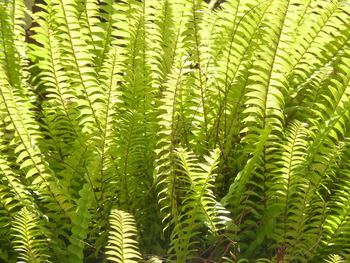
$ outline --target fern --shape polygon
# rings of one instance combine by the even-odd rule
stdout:
[[[222,229],[229,219],[226,215],[228,212],[223,208],[221,204],[216,201],[210,188],[213,187],[214,175],[219,156],[219,151],[214,151],[211,156],[206,158],[206,162],[198,165],[194,164],[196,160],[192,153],[188,153],[183,149],[179,148],[176,153],[179,159],[179,169],[183,169],[184,176],[179,175],[183,184],[189,184],[189,190],[180,189],[185,192],[182,203],[182,209],[177,217],[173,219],[175,226],[171,236],[171,252],[173,249],[176,253],[176,259],[179,263],[185,261],[195,251],[194,247],[198,241],[195,240],[201,225],[205,225],[208,229],[216,235],[218,235],[220,229]]]
[[[339,255],[333,254],[334,255],[330,255],[328,260],[325,260],[325,262],[330,263],[342,263],[343,261],[341,257]]]
[[[228,0],[224,1],[182,0],[66,0],[0,0],[0,262],[140,262],[151,261],[174,262],[312,262],[350,260],[349,195],[349,157],[350,3],[346,0]]]
[[[79,193],[80,194],[80,198],[77,204],[78,210],[72,220],[72,235],[70,239],[71,243],[68,247],[68,251],[70,252],[69,258],[70,262],[82,262],[84,258],[84,240],[87,236],[89,223],[90,218],[89,209],[92,203],[92,196],[91,189],[89,184],[85,184],[82,189]]]
[[[135,221],[131,215],[125,212],[116,209],[111,211],[110,217],[109,221],[111,229],[109,233],[108,243],[109,243],[106,247],[107,250],[106,253],[108,255],[108,259],[114,262],[137,262],[141,257],[137,247],[137,243],[134,238],[136,234],[136,230]]]
[[[34,212],[30,212],[27,208],[22,208],[18,213],[16,217],[13,225],[15,249],[19,252],[18,259],[23,260],[23,262],[50,262],[49,258],[49,254],[47,252],[47,240],[45,240],[45,229],[42,229],[43,225],[38,222],[40,222],[38,216]]]

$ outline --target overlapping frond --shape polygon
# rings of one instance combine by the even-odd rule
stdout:
[[[178,190],[181,194],[181,209],[178,215],[174,216],[172,220],[174,228],[171,234],[171,243],[170,251],[174,251],[177,262],[183,262],[191,258],[194,252],[196,252],[195,246],[199,241],[198,230],[205,226],[215,235],[219,235],[219,230],[223,230],[230,220],[228,216],[228,212],[216,199],[212,191],[215,181],[215,172],[220,154],[219,150],[214,150],[210,156],[205,156],[205,163],[199,163],[193,153],[189,152],[182,148],[177,148],[176,151],[177,162],[178,180],[181,185]]]

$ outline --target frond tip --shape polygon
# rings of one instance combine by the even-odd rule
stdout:
[[[126,212],[116,209],[111,211],[109,220],[110,228],[108,240],[108,244],[106,248],[107,259],[113,262],[124,263],[132,263],[137,262],[141,259],[141,255],[138,249],[138,243],[135,238],[137,230],[136,227],[136,223],[132,215]]]
[[[342,263],[343,261],[342,257],[336,254],[333,254],[329,255],[329,256],[327,260],[325,260],[325,262],[330,263]]]
[[[38,215],[24,207],[18,213],[13,224],[14,237],[15,248],[19,253],[17,262],[21,262],[32,263],[50,262],[48,253],[46,252],[47,244],[47,240],[45,240],[44,235],[46,231],[43,231],[43,227],[40,223]]]

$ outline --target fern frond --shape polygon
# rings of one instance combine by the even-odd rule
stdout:
[[[249,2],[244,2],[237,6],[236,1],[229,1],[223,4],[225,8],[219,11],[218,16],[222,17],[218,22],[223,31],[218,37],[220,41],[217,45],[223,46],[222,51],[217,55],[218,59],[215,70],[220,73],[216,78],[219,84],[223,85],[222,89],[219,87],[221,97],[223,97],[219,107],[216,127],[219,127],[219,133],[222,129],[222,135],[224,140],[229,140],[232,136],[237,135],[242,127],[239,128],[239,120],[235,120],[241,115],[243,101],[243,97],[245,93],[247,77],[247,71],[251,65],[251,53],[254,48],[254,38],[259,31],[259,27],[269,4],[257,2],[253,3]],[[231,142],[227,141],[225,147],[229,152],[230,143]],[[232,13],[236,14],[235,19],[232,19]]]
[[[191,79],[188,78],[185,88],[183,89],[182,116],[185,122],[184,124],[187,130],[188,136],[188,143],[191,148],[200,150],[200,147],[192,147],[193,144],[199,145],[196,140],[208,142],[209,109],[207,99],[208,101],[209,92],[207,80],[204,73],[207,62],[210,60],[210,55],[204,41],[209,36],[205,34],[206,28],[204,29],[203,21],[204,13],[207,9],[207,6],[205,2],[198,0],[192,0],[190,1],[184,1],[184,30],[182,34],[182,46],[186,49],[188,56],[187,60],[192,69],[190,73]],[[192,139],[190,134],[195,134]],[[190,87],[198,87],[194,89]],[[203,150],[199,151],[203,154]]]
[[[108,241],[106,248],[107,259],[119,263],[123,262],[127,263],[138,262],[141,258],[137,245],[136,236],[137,231],[135,221],[131,214],[115,209],[111,211],[109,222],[110,226]]]
[[[242,202],[243,198],[243,194],[247,183],[251,178],[254,168],[260,161],[260,157],[263,151],[266,142],[271,131],[271,127],[269,127],[259,136],[259,141],[254,148],[256,149],[252,155],[252,156],[247,162],[245,166],[235,178],[234,182],[230,186],[228,193],[224,197],[221,202],[222,202],[224,206],[232,206],[233,208],[237,207]]]
[[[18,89],[18,87],[20,84],[21,73],[20,66],[20,56],[16,47],[14,44],[14,34],[11,21],[11,18],[8,12],[8,10],[4,3],[0,2],[0,11],[1,15],[0,17],[0,21],[1,35],[0,33],[1,41],[0,45],[1,49],[0,54],[0,59],[3,65],[3,69],[7,72],[10,84]]]
[[[288,228],[291,221],[289,218],[294,211],[293,207],[296,201],[293,195],[296,191],[300,191],[304,186],[304,176],[301,172],[304,162],[305,154],[308,145],[307,138],[306,123],[294,122],[290,124],[285,141],[281,146],[282,149],[281,156],[278,167],[274,174],[274,181],[271,187],[270,193],[269,204],[271,211],[276,211],[268,216],[271,218],[278,216],[280,212],[282,222],[276,230],[276,238],[278,239],[278,243],[283,243],[279,246],[285,247],[285,243],[289,240],[288,233]]]
[[[26,192],[25,186],[19,179],[20,176],[17,170],[15,173],[14,169],[10,169],[12,168],[8,166],[9,160],[1,155],[0,160],[0,181],[2,181],[2,186],[8,185],[11,193],[12,198],[14,198],[17,202],[22,204],[23,205],[30,200],[27,198],[29,198]],[[7,200],[4,197],[3,200]],[[7,202],[10,203],[12,202]]]
[[[350,37],[348,28],[349,26],[349,19],[348,14],[350,6],[345,2],[340,1],[318,2],[311,1],[309,7],[305,12],[305,18],[300,22],[302,28],[305,28],[304,34],[296,37],[296,43],[294,48],[296,51],[292,59],[292,67],[287,77],[292,85],[295,86],[299,85],[307,80],[314,73],[328,63],[339,56]],[[336,32],[340,35],[334,35],[334,28],[337,28]],[[324,55],[318,57],[314,54],[322,54]],[[310,16],[306,15],[311,13],[316,15]],[[296,91],[295,89],[291,89],[292,93]]]
[[[342,164],[336,174],[332,176],[332,190],[328,189],[328,191],[332,191],[327,204],[328,211],[327,212],[325,221],[323,223],[322,228],[324,229],[322,242],[323,244],[319,248],[319,255],[326,255],[333,252],[346,257],[349,249],[346,242],[343,243],[348,237],[350,233],[349,224],[349,215],[348,200],[350,197],[349,192],[349,186],[347,182],[348,174],[348,149],[346,149],[340,161]]]
[[[22,207],[21,204],[12,191],[11,186],[6,184],[7,182],[2,179],[0,173],[0,184],[1,182],[0,191],[0,238],[1,246],[0,255],[0,259],[5,260],[7,259],[9,262],[13,262],[11,260],[15,254],[14,249],[12,244],[13,238],[11,235],[11,229],[10,229],[13,218],[17,211]]]
[[[111,182],[111,178],[115,173],[115,164],[114,160],[115,156],[115,142],[114,137],[115,133],[113,130],[117,129],[115,125],[117,114],[116,108],[118,103],[120,103],[120,91],[117,84],[122,81],[121,73],[123,68],[122,69],[121,63],[118,59],[119,51],[117,47],[113,47],[107,55],[108,60],[106,60],[102,66],[102,69],[100,74],[101,78],[101,83],[105,91],[105,96],[103,97],[104,105],[101,110],[104,114],[101,120],[101,134],[98,134],[99,140],[96,146],[99,150],[99,162],[98,166],[99,170],[99,175],[96,181],[99,182],[100,194],[99,198],[102,204],[107,194],[112,195],[112,191],[108,186]]]
[[[174,229],[171,235],[171,246],[170,251],[175,251],[176,262],[182,262],[190,258],[193,253],[197,250],[196,246],[199,242],[198,230],[204,226],[209,229],[212,235],[216,236],[219,232],[230,220],[227,216],[228,213],[221,204],[217,202],[212,190],[215,181],[214,172],[217,166],[220,154],[219,150],[213,151],[210,157],[206,156],[204,163],[198,163],[193,153],[187,151],[179,147],[176,151],[178,159],[178,166],[179,172],[178,179],[181,183],[180,192],[183,195],[181,205],[182,208],[178,217],[173,218]]]
[[[23,70],[22,72],[22,67],[28,67],[27,54],[27,46],[25,42],[25,28],[27,28],[26,22],[27,22],[30,11],[23,0],[18,0],[16,1],[2,1],[1,5],[5,4],[5,10],[1,11],[2,19],[7,19],[6,16],[10,19],[6,22],[7,26],[10,26],[10,32],[3,31],[5,37],[9,32],[14,34],[10,37],[13,41],[12,45],[16,47],[15,57],[10,58],[8,57],[12,55],[9,52],[6,56],[11,60],[17,60],[18,65],[17,70],[18,70],[17,74],[19,74],[23,77],[28,77]],[[12,74],[16,74],[13,70]],[[4,42],[5,45],[9,43]],[[2,26],[6,26],[4,23]]]
[[[69,78],[69,83],[74,86],[74,88],[78,94],[78,99],[76,102],[76,106],[79,110],[79,121],[84,128],[84,132],[88,132],[95,131],[100,129],[100,117],[99,113],[100,105],[99,96],[103,93],[97,80],[96,71],[92,68],[93,62],[93,58],[92,54],[88,52],[88,46],[83,37],[82,36],[81,27],[78,20],[78,13],[77,4],[73,1],[66,2],[53,0],[55,1],[48,1],[48,3],[52,2],[53,11],[55,15],[54,19],[59,23],[57,38],[61,43],[60,47],[61,63],[66,72],[66,78]]]
[[[228,212],[223,208],[221,204],[216,201],[212,188],[214,188],[215,176],[214,172],[216,169],[218,164],[218,160],[220,156],[220,151],[217,149],[213,151],[210,156],[205,156],[205,163],[195,164],[196,158],[191,154],[180,148],[181,149],[177,149],[177,154],[180,162],[179,167],[183,168],[186,175],[190,183],[190,190],[188,191],[188,195],[184,200],[185,203],[191,203],[194,209],[196,207],[200,207],[204,217],[206,218],[205,223],[214,234],[216,235],[225,220],[225,216]],[[196,212],[190,217],[195,217]]]
[[[99,6],[98,1],[94,0],[84,0],[77,3],[79,3],[77,8],[82,10],[81,14],[79,17],[79,22],[81,26],[81,31],[86,43],[90,43],[88,48],[94,56],[99,56],[99,48],[96,43],[99,39],[101,32],[102,31],[98,25],[100,23],[99,16]]]
[[[168,221],[172,216],[176,217],[178,214],[177,194],[178,190],[178,185],[176,175],[176,154],[175,149],[179,142],[180,137],[179,134],[180,124],[178,119],[180,106],[181,83],[184,81],[183,76],[189,70],[184,62],[179,69],[174,69],[166,85],[167,90],[164,93],[165,97],[161,109],[162,111],[159,117],[159,122],[160,130],[158,134],[159,138],[157,148],[156,170],[155,179],[159,188],[159,201],[162,211],[164,214],[163,221],[167,222],[166,227],[168,227]]]
[[[41,153],[36,144],[38,142],[39,138],[33,117],[30,113],[28,102],[24,102],[22,98],[11,90],[7,78],[3,75],[4,71],[0,70],[0,78],[1,84],[0,93],[1,97],[0,98],[11,121],[12,129],[16,134],[16,146],[15,153],[18,154],[16,162],[20,165],[20,169],[26,170],[26,177],[30,179],[34,185],[38,184],[42,186],[44,191],[50,195],[52,199],[64,214],[69,213],[70,205],[68,201],[60,190],[55,181],[51,176],[46,163],[41,154]]]
[[[325,259],[325,262],[330,263],[341,263],[343,262],[343,258],[340,256],[336,254],[332,254],[330,255],[329,255],[328,259]]]
[[[98,25],[99,29],[96,33],[96,46],[99,50],[98,51],[98,56],[96,56],[96,64],[98,70],[106,59],[111,47],[113,46],[124,47],[128,41],[129,35],[129,25],[128,16],[131,11],[132,2],[129,3],[121,1],[117,2],[109,0],[104,0],[106,1],[101,1],[99,16],[101,21]],[[124,56],[119,59],[120,62],[124,61],[125,57]],[[127,52],[120,52],[122,54],[126,55]],[[97,70],[97,74],[99,73]]]
[[[71,229],[72,234],[70,238],[71,243],[68,247],[69,255],[69,262],[83,262],[84,257],[84,253],[85,240],[88,234],[88,230],[91,216],[89,210],[89,208],[93,206],[93,199],[92,190],[89,184],[85,184],[82,188],[79,193],[80,194],[80,198],[77,203],[76,212],[72,219],[72,231]]]
[[[78,98],[78,93],[74,90],[70,89],[70,85],[62,64],[60,60],[60,43],[57,38],[58,33],[53,23],[54,15],[51,2],[46,7],[46,12],[42,11],[35,14],[38,26],[32,29],[37,33],[32,37],[43,46],[33,46],[32,56],[38,60],[36,66],[42,69],[41,80],[45,88],[45,95],[48,99],[42,104],[44,118],[43,120],[46,125],[46,129],[53,141],[54,149],[57,153],[57,158],[62,159],[69,153],[67,147],[71,147],[73,141],[77,139],[82,144],[83,139],[81,134],[81,130],[77,129],[78,125],[77,114],[74,103]]]
[[[20,259],[24,262],[33,263],[50,262],[50,256],[47,251],[48,241],[47,237],[45,235],[45,230],[38,216],[35,212],[32,212],[26,208],[22,208],[18,213],[13,224],[12,228],[15,234],[13,234],[15,238],[14,242],[15,244],[15,249],[19,252],[18,259]]]

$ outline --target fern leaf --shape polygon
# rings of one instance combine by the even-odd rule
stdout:
[[[78,98],[78,94],[73,90],[69,89],[69,84],[66,75],[63,70],[63,66],[60,60],[59,40],[54,36],[58,33],[53,24],[54,15],[51,2],[46,6],[46,12],[39,12],[35,14],[38,26],[32,29],[37,33],[32,37],[42,46],[35,46],[32,52],[32,56],[37,58],[38,62],[36,65],[42,70],[41,79],[42,83],[45,87],[45,94],[48,98],[42,105],[43,109],[44,121],[47,131],[53,139],[54,149],[57,153],[57,158],[62,159],[67,155],[68,149],[65,147],[70,147],[75,139],[79,140],[83,145],[81,130],[76,128],[78,126],[77,113],[74,103]]]
[[[92,190],[89,184],[85,184],[79,193],[81,198],[78,201],[75,215],[72,219],[72,234],[70,240],[71,244],[68,247],[69,254],[69,258],[70,262],[83,262],[84,256],[84,252],[83,254],[85,244],[85,240],[87,236],[88,232],[90,216],[89,208],[93,205],[93,201]]]
[[[17,154],[18,152],[17,161],[20,165],[20,169],[25,169],[27,178],[30,178],[34,184],[39,184],[43,186],[42,191],[48,191],[42,196],[44,196],[48,193],[52,198],[53,201],[64,214],[69,214],[69,210],[71,207],[68,201],[57,185],[55,180],[52,179],[47,165],[43,159],[37,146],[35,145],[38,140],[38,136],[36,132],[35,122],[29,112],[28,107],[29,107],[28,102],[24,102],[23,99],[17,101],[15,100],[17,94],[13,94],[13,92],[10,88],[7,77],[3,75],[3,71],[0,69],[1,81],[0,97],[5,107],[5,109],[13,125],[12,129],[16,132],[18,145],[17,143],[15,151]],[[24,111],[28,114],[23,114]],[[20,114],[20,110],[23,112]]]
[[[325,260],[325,262],[330,263],[341,263],[343,262],[343,258],[340,256],[336,254],[332,254],[330,255],[329,255],[328,259]]]
[[[53,3],[53,10],[55,13],[55,19],[60,22],[59,30],[57,36],[56,36],[60,42],[66,44],[59,46],[62,48],[60,53],[65,57],[61,61],[62,65],[67,71],[71,83],[74,83],[75,89],[77,90],[79,97],[78,101],[77,101],[80,113],[79,120],[86,129],[85,131],[95,131],[101,128],[100,125],[100,115],[98,114],[100,106],[98,99],[99,95],[103,92],[100,88],[95,71],[91,66],[93,62],[92,54],[88,52],[88,47],[82,36],[78,19],[78,10],[75,2],[73,1],[66,2],[60,1],[49,1]]]
[[[136,229],[135,221],[132,215],[129,214],[120,210],[115,209],[111,211],[109,222],[110,224],[110,229],[109,233],[108,244],[106,248],[107,259],[113,262],[124,263],[130,263],[137,262],[142,258],[138,250],[137,243],[136,238],[135,240],[137,230]]]
[[[18,258],[25,262],[32,263],[50,262],[50,256],[47,251],[47,239],[45,239],[45,232],[42,228],[42,224],[39,220],[38,215],[30,211],[26,208],[22,208],[18,213],[13,224],[12,228],[15,233],[14,235],[15,239],[15,248],[19,253]]]
[[[192,153],[178,147],[177,151],[179,172],[178,179],[182,183],[181,192],[183,192],[183,196],[181,204],[182,208],[178,216],[173,218],[174,229],[171,235],[171,246],[170,251],[174,251],[176,256],[176,262],[183,262],[189,259],[196,250],[196,244],[199,242],[198,229],[204,226],[208,228],[214,236],[218,234],[219,230],[223,228],[230,220],[227,216],[228,213],[225,209],[216,199],[211,189],[214,185],[215,177],[214,171],[216,168],[220,154],[218,150],[213,151],[211,156],[206,156],[204,163],[197,164],[196,159]]]

